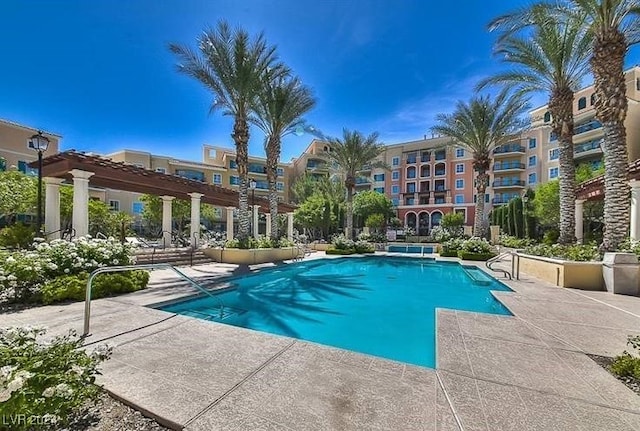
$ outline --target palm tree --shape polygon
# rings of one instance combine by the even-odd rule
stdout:
[[[436,118],[437,124],[431,128],[433,132],[453,139],[450,145],[463,146],[473,154],[473,167],[477,173],[475,181],[476,189],[476,202],[474,226],[474,236],[483,236],[484,198],[489,181],[488,171],[490,166],[492,149],[510,141],[522,127],[521,115],[529,108],[522,94],[518,93],[511,95],[504,89],[494,100],[487,96],[475,96],[467,103],[459,100],[453,114],[439,114]]]
[[[316,102],[310,89],[302,84],[298,78],[286,76],[277,76],[273,80],[269,73],[264,76],[255,113],[248,119],[265,133],[265,147],[267,158],[267,176],[269,191],[269,204],[271,216],[271,239],[279,239],[277,214],[278,208],[278,197],[276,185],[277,169],[281,152],[281,141],[284,136],[293,133],[305,124],[302,117],[314,107]]]
[[[213,99],[210,111],[222,110],[223,114],[235,117],[232,135],[235,144],[237,169],[239,179],[239,240],[245,240],[249,237],[248,186],[248,167],[249,115],[255,109],[263,77],[268,72],[275,76],[277,71],[287,72],[285,67],[278,63],[275,47],[268,45],[262,33],[252,39],[246,31],[239,28],[232,30],[227,22],[221,20],[215,29],[208,29],[198,39],[198,53],[185,46],[171,44],[170,49],[179,59],[178,70],[183,73],[196,79],[212,93]]]
[[[592,51],[590,61],[591,69],[594,76],[596,118],[602,123],[604,132],[605,197],[604,210],[605,229],[602,248],[607,251],[616,250],[619,244],[626,239],[629,225],[629,187],[627,179],[628,158],[624,123],[627,111],[626,85],[624,75],[624,61],[629,46],[640,42],[640,0],[565,0],[558,4],[541,3],[553,11],[565,16],[586,16],[585,28],[593,35]],[[512,21],[511,27],[514,31],[530,24],[530,16],[525,12],[502,17]]]
[[[358,172],[366,166],[370,166],[373,168],[379,168],[388,169],[388,166],[383,162],[377,159],[385,149],[384,145],[378,141],[379,134],[375,132],[366,137],[357,131],[350,131],[344,128],[342,139],[338,138],[331,138],[328,140],[331,150],[324,155],[328,161],[336,165],[344,179],[344,184],[346,188],[346,212],[345,216],[346,220],[346,237],[350,239],[353,235],[353,209],[352,205],[354,189]]]
[[[530,10],[532,31],[525,34],[508,33],[497,40],[495,51],[506,62],[516,66],[511,70],[486,79],[479,84],[479,89],[491,84],[505,84],[510,88],[516,88],[520,93],[544,92],[549,94],[548,106],[552,119],[552,132],[558,137],[559,147],[560,177],[559,181],[560,195],[560,229],[559,242],[565,244],[575,242],[575,168],[573,156],[573,131],[574,127],[573,110],[574,91],[578,89],[582,79],[588,72],[588,62],[592,39],[589,32],[584,32],[585,16],[575,16],[565,19],[560,19],[547,8],[534,5]],[[489,24],[492,30],[505,26],[505,22],[499,19]]]

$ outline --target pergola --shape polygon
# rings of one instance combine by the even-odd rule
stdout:
[[[197,245],[200,225],[200,203],[206,203],[227,208],[227,239],[233,239],[233,215],[238,203],[239,192],[215,185],[174,175],[162,173],[97,156],[69,150],[44,158],[42,174],[46,187],[45,230],[51,232],[58,231],[60,224],[60,202],[59,187],[65,181],[73,183],[73,208],[72,225],[79,237],[88,234],[88,219],[89,183],[94,186],[160,196],[163,202],[162,227],[165,244],[171,243],[171,219],[172,201],[177,198],[191,201],[191,242]],[[270,234],[270,214],[268,201],[263,198],[253,200],[253,228],[256,238],[258,234],[258,213],[262,210],[266,215],[267,236]],[[288,235],[291,239],[293,232],[293,205],[278,203],[278,213],[288,213]]]
[[[578,185],[575,204],[575,220],[576,237],[580,243],[584,239],[583,230],[583,206],[585,201],[597,200],[604,199],[604,175],[588,180]],[[640,159],[630,163],[628,167],[628,176],[631,193],[630,232],[630,237],[635,240],[640,240]]]

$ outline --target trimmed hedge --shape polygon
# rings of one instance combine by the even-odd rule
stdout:
[[[459,251],[456,256],[463,260],[478,261],[485,261],[491,258],[496,256],[496,254],[494,253],[473,253],[461,251]]]
[[[442,257],[458,257],[458,252],[456,251],[445,251],[443,250],[438,254]]]
[[[95,299],[110,296],[117,294],[134,292],[146,288],[149,280],[149,273],[146,271],[137,270],[120,273],[102,274],[95,277],[92,287],[92,298]],[[47,304],[65,301],[80,301],[85,299],[88,276],[87,272],[76,275],[61,276],[47,282],[41,287],[42,303]]]
[[[342,255],[363,254],[373,254],[375,251],[371,249],[336,249],[332,247],[329,247],[325,252],[326,254],[331,255]]]

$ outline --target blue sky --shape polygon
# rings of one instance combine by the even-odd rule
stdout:
[[[126,147],[200,161],[202,143],[232,147],[231,133],[232,119],[217,113],[209,115],[211,95],[193,79],[176,73],[174,56],[166,49],[170,41],[194,46],[196,38],[204,28],[223,18],[254,33],[264,31],[268,41],[278,46],[280,57],[316,92],[318,107],[306,118],[327,135],[339,135],[344,127],[368,133],[377,130],[386,144],[428,136],[436,114],[450,111],[456,100],[470,97],[479,79],[502,67],[490,52],[494,36],[485,31],[488,20],[525,2],[496,0],[448,2],[417,0],[130,0],[52,1],[3,0],[0,4],[0,117],[63,134],[62,148],[107,153]],[[299,154],[313,138],[308,135],[288,137],[283,143],[283,161]],[[263,155],[263,134],[253,129],[249,149],[254,155]],[[639,63],[639,50],[635,47],[628,56],[628,65]],[[534,104],[545,100],[539,95]]]

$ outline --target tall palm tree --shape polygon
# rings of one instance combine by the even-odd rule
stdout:
[[[231,135],[235,143],[237,170],[239,178],[239,239],[244,240],[248,238],[250,221],[248,207],[248,152],[249,130],[248,119],[251,112],[255,109],[264,74],[280,70],[285,73],[286,69],[278,62],[275,47],[268,45],[262,33],[252,38],[246,31],[239,28],[232,29],[226,21],[220,21],[215,29],[208,29],[197,39],[199,54],[186,46],[171,44],[170,49],[178,58],[179,62],[177,66],[179,71],[196,79],[212,93],[213,99],[210,111],[222,110],[223,115],[229,115],[234,117],[233,131]]]
[[[566,16],[586,16],[586,28],[593,34],[592,53],[590,60],[591,69],[594,76],[596,118],[602,123],[604,132],[605,197],[604,210],[605,229],[602,248],[608,251],[617,249],[618,245],[626,239],[629,223],[629,186],[627,180],[628,157],[626,143],[626,131],[624,125],[627,112],[626,84],[624,77],[624,61],[629,46],[640,42],[640,0],[564,0],[555,4],[541,3],[552,10]],[[519,13],[503,17],[512,21],[511,27],[514,30],[530,24],[530,16],[526,13]]]
[[[331,150],[325,154],[326,159],[330,162],[334,163],[343,176],[346,189],[346,212],[345,216],[346,222],[346,238],[352,238],[353,234],[353,193],[358,175],[358,172],[368,165],[374,168],[379,168],[388,169],[388,166],[382,161],[377,159],[385,149],[384,145],[378,141],[379,135],[375,132],[366,137],[361,133],[357,131],[350,131],[344,128],[342,139],[338,138],[331,138],[328,140]]]
[[[552,119],[552,132],[559,138],[560,187],[560,229],[559,242],[565,244],[575,242],[575,207],[574,202],[576,198],[573,135],[574,124],[573,113],[574,91],[579,88],[583,77],[588,73],[588,62],[590,54],[591,34],[584,29],[585,17],[579,15],[560,19],[547,8],[534,5],[530,10],[531,30],[522,34],[508,33],[499,38],[495,46],[495,53],[515,68],[486,79],[479,84],[479,89],[491,84],[505,84],[510,88],[515,87],[520,93],[544,92],[549,94],[548,106]],[[495,30],[507,25],[499,19],[490,24],[490,29]]]
[[[475,179],[476,191],[476,203],[474,225],[474,236],[483,236],[484,198],[489,181],[488,171],[490,166],[491,154],[493,149],[510,141],[521,130],[523,123],[520,116],[528,110],[528,104],[521,93],[510,94],[504,89],[493,100],[487,96],[475,96],[467,103],[462,101],[458,102],[453,114],[439,114],[436,118],[437,124],[431,128],[433,132],[453,139],[450,145],[463,146],[473,154],[473,167],[477,174]]]
[[[248,119],[265,133],[265,147],[267,158],[267,176],[269,191],[269,204],[271,216],[271,239],[279,239],[277,214],[278,208],[278,195],[276,186],[277,170],[281,152],[281,140],[285,136],[293,133],[305,124],[302,116],[309,112],[315,105],[316,101],[310,89],[302,84],[297,77],[281,76],[271,77],[270,73],[265,75],[262,81],[262,88],[258,97],[258,101],[254,115]]]

